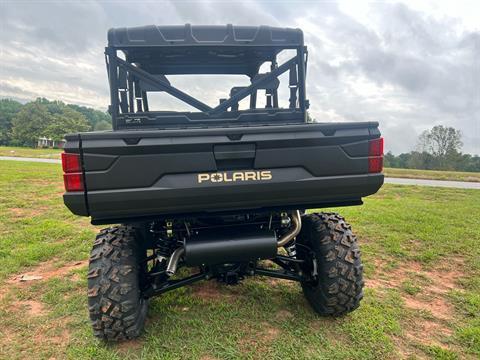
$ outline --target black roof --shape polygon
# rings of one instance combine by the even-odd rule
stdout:
[[[148,26],[125,28],[113,28],[108,31],[108,46],[124,49],[142,47],[158,47],[197,46],[201,47],[206,46],[212,47],[219,46],[268,47],[291,48],[297,47],[303,45],[303,34],[300,29],[286,28],[281,28],[266,26],[234,26],[230,24],[221,26],[199,26],[187,24],[179,26],[158,26],[152,25]]]

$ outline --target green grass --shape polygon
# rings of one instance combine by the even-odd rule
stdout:
[[[384,174],[389,177],[405,178],[422,179],[444,180],[457,181],[480,182],[480,172],[467,172],[447,171],[425,170],[410,169],[390,168],[384,168]]]
[[[413,281],[409,280],[406,280],[402,282],[402,290],[411,295],[415,295],[421,292],[422,288],[420,285]]]
[[[60,159],[60,153],[63,151],[60,149],[42,149],[23,147],[14,147],[0,146],[0,156],[26,157],[40,158],[53,159]]]
[[[91,334],[86,301],[86,267],[64,272],[65,266],[87,258],[97,228],[89,225],[88,219],[75,217],[63,206],[61,168],[54,164],[0,161],[0,338],[1,358],[18,359],[26,358],[117,359],[125,358],[190,359],[311,359],[367,359],[413,357],[440,359],[474,358],[480,354],[480,191],[385,185],[377,195],[365,199],[364,206],[336,209],[350,221],[360,240],[367,284],[364,300],[358,310],[340,319],[326,319],[318,317],[311,311],[297,284],[263,278],[249,278],[236,287],[219,286],[213,281],[175,290],[152,300],[145,334],[138,340],[119,345],[99,343]],[[58,275],[24,284],[11,283],[13,276],[33,269],[40,271],[50,267],[59,270]],[[430,302],[440,301],[448,309],[446,318],[440,318],[430,307]],[[450,281],[455,285],[440,294],[431,292],[447,280],[448,274],[458,274]],[[31,302],[42,305],[42,312],[34,314],[27,306]],[[423,336],[425,323],[436,325],[427,337]],[[408,305],[413,299],[426,307],[413,308]]]

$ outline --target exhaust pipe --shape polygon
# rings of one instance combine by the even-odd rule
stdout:
[[[293,228],[292,230],[288,232],[279,239],[277,243],[277,247],[282,247],[289,243],[292,240],[300,233],[301,227],[301,219],[300,212],[299,210],[295,210],[292,214]]]
[[[292,213],[293,228],[276,241],[273,234],[255,234],[251,235],[243,234],[220,234],[220,237],[214,235],[209,236],[205,239],[188,242],[182,247],[177,248],[172,254],[169,259],[166,270],[167,277],[173,276],[176,272],[180,258],[184,255],[186,256],[186,261],[188,265],[196,265],[206,263],[214,264],[224,261],[244,261],[261,258],[266,259],[274,257],[276,253],[276,248],[285,246],[299,234],[301,229],[301,220],[300,211],[297,210]]]
[[[166,272],[167,276],[173,276],[177,270],[178,262],[180,258],[184,253],[185,251],[184,247],[180,247],[175,250],[170,257],[167,265]]]

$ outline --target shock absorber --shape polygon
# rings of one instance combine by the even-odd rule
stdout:
[[[285,250],[286,250],[289,257],[296,258],[297,253],[296,252],[296,245],[295,241],[291,241],[293,242],[287,246],[285,246]]]
[[[278,247],[283,247],[290,243],[300,232],[301,228],[301,216],[299,211],[295,210],[292,214],[292,218],[291,219],[293,223],[291,229],[278,240]]]
[[[170,257],[172,251],[170,250],[171,248],[171,239],[161,237],[158,239],[156,251],[158,262],[162,262]]]
[[[176,240],[173,235],[173,227],[172,222],[168,221],[165,224],[165,228],[157,223],[153,223],[150,230],[155,236],[156,240],[155,253],[156,253],[158,262],[161,263],[167,260],[175,249]]]
[[[281,213],[281,222],[282,226],[292,226],[291,230],[281,237],[278,243],[279,247],[282,246],[284,247],[290,257],[295,258],[296,256],[296,245],[295,238],[299,233],[301,229],[301,216],[299,211],[295,210],[292,215],[291,219],[286,213]]]

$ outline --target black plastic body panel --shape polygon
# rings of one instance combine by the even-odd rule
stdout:
[[[165,47],[169,48],[177,46],[202,47],[214,46],[243,47],[277,46],[288,47],[298,46],[303,44],[303,32],[299,29],[280,28],[267,26],[235,26],[231,25],[221,26],[216,25],[202,26],[186,24],[179,26],[145,26],[126,28],[113,28],[108,31],[108,45],[115,47],[124,49],[133,48],[148,48]]]
[[[308,123],[297,125],[165,130],[120,131],[84,133],[67,136],[66,151],[81,151],[84,170],[86,193],[67,193],[64,198],[66,206],[77,215],[90,215],[95,223],[123,222],[158,216],[180,216],[186,214],[194,214],[273,209],[307,208],[361,203],[361,198],[376,193],[383,183],[383,174],[368,174],[368,140],[380,137],[377,123]]]

